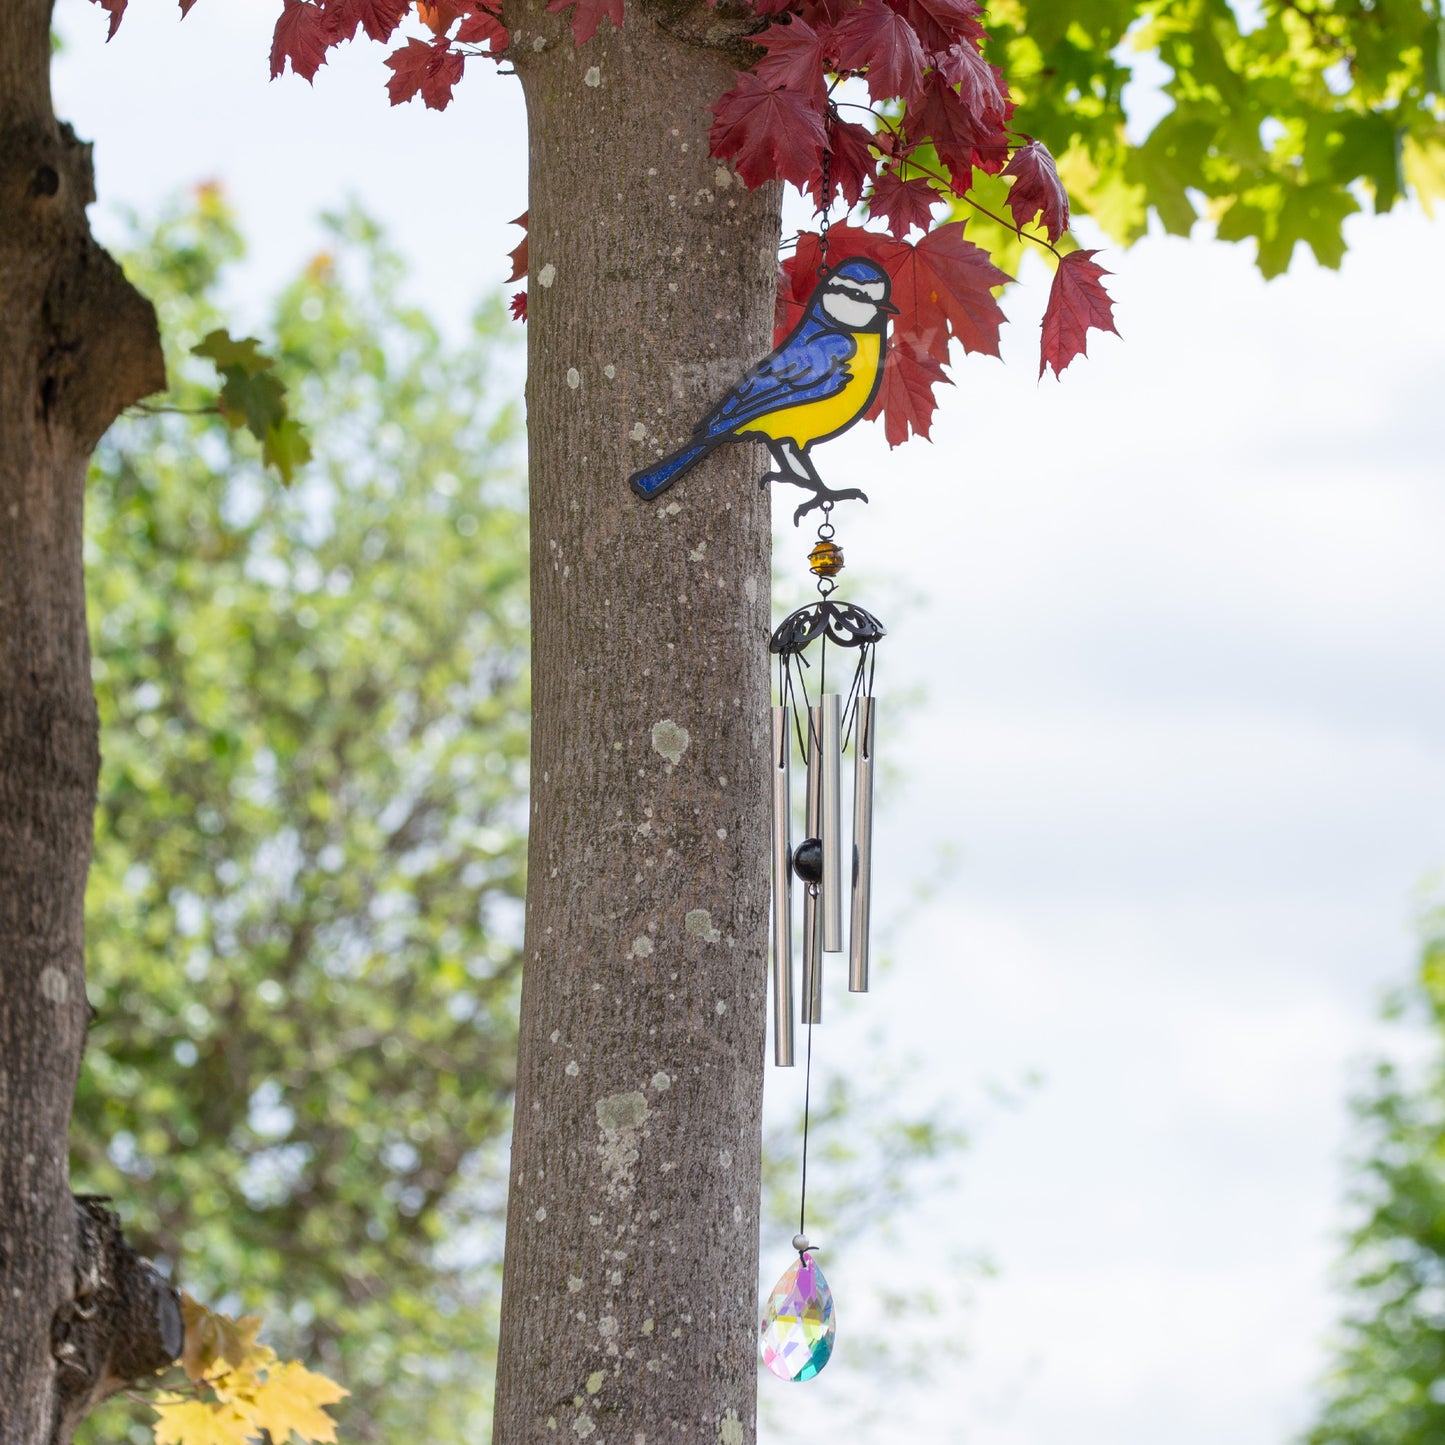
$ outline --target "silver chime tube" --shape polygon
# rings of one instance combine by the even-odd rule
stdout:
[[[851,904],[849,966],[849,991],[866,993],[869,989],[871,886],[871,851],[873,824],[874,730],[874,699],[870,696],[859,696],[855,722],[855,760],[853,830],[854,859]]]
[[[822,923],[818,885],[805,884],[803,916],[802,1018],[804,1025],[821,1022],[822,978]],[[822,764],[822,706],[809,706],[805,839],[820,838],[823,771]]]
[[[794,1065],[794,1017],[791,907],[793,879],[790,818],[791,710],[786,706],[772,707],[772,932],[773,1000],[776,1066],[787,1067]]]
[[[821,906],[816,906],[813,915],[812,948],[814,963],[810,989],[805,998],[805,1022],[821,1023],[823,992],[823,916]]]
[[[822,769],[821,790],[821,833],[823,861],[820,903],[823,915],[823,950],[834,954],[843,950],[843,887],[841,867],[841,697],[837,694],[825,694],[820,698],[822,719],[821,734]]]

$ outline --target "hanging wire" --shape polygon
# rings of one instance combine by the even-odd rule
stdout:
[[[799,753],[806,760],[808,753],[808,735],[804,730],[804,718],[810,718],[813,699],[804,670],[812,666],[805,655],[779,655],[778,701],[791,709]],[[861,695],[872,695],[876,663],[876,647],[870,643],[858,648],[858,660],[842,706],[843,729],[841,747],[845,752],[850,745],[857,714],[857,700]],[[826,691],[826,663],[828,638],[822,637],[822,669],[820,673],[818,695]],[[799,670],[795,673],[793,664],[796,660]]]
[[[811,1051],[813,1032],[813,1026],[811,1022],[807,1026],[807,1040],[805,1070],[805,1092],[801,1157],[800,1202],[800,1214],[799,1233],[806,1241],[806,1196],[810,1109]]]

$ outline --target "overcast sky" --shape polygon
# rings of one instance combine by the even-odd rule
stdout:
[[[934,437],[890,454],[877,433],[826,456],[830,483],[867,485],[873,505],[839,521],[857,600],[897,597],[879,667],[881,749],[903,773],[880,822],[879,910],[902,918],[875,994],[832,1005],[819,1052],[866,1060],[862,1030],[882,1029],[886,1051],[919,1055],[920,1097],[942,1090],[979,1134],[955,1196],[923,1206],[895,1244],[827,1261],[843,1321],[835,1365],[814,1383],[786,1388],[773,1442],[806,1438],[848,1381],[849,1309],[885,1265],[906,1280],[942,1269],[953,1252],[985,1252],[998,1267],[961,1321],[971,1355],[886,1396],[889,1420],[872,1438],[951,1445],[1283,1445],[1308,1418],[1311,1387],[1324,1365],[1351,1063],[1381,1043],[1377,999],[1413,968],[1412,917],[1424,879],[1445,861],[1445,571],[1443,230],[1404,213],[1351,222],[1344,270],[1325,273],[1303,254],[1288,277],[1265,286],[1242,248],[1158,238],[1109,256],[1123,340],[1097,339],[1061,382],[1035,382],[1042,269],[1006,298],[1005,364],[972,357],[957,368]],[[135,0],[115,43],[103,47],[104,16],[83,0],[62,0],[56,105],[96,147],[101,235],[118,235],[117,208],[149,210],[187,183],[223,180],[253,243],[243,313],[317,249],[316,212],[356,195],[417,264],[411,292],[436,312],[457,314],[502,279],[525,196],[522,107],[515,82],[476,73],[446,115],[387,106],[380,53],[364,47],[323,69],[316,86],[265,80],[272,3],[203,0],[183,26],[169,0]],[[957,862],[925,909],[909,902],[951,850]],[[1034,1070],[1043,1078],[1016,1110],[989,1101]],[[784,567],[805,550],[779,502]],[[888,699],[921,685],[927,700],[907,713]]]

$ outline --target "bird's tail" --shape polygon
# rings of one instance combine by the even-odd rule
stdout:
[[[629,479],[629,484],[636,493],[645,498],[652,498],[668,488],[716,446],[723,437],[717,437],[690,444],[669,455],[652,467],[633,473]]]

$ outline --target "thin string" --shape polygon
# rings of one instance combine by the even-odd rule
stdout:
[[[857,703],[860,695],[865,695],[863,685],[866,671],[870,672],[870,680],[867,692],[871,693],[871,672],[869,664],[873,650],[872,644],[865,644],[861,649],[851,685],[843,704],[844,729],[841,750],[846,752],[850,744],[857,715]]]
[[[807,1027],[807,1042],[805,1072],[805,1091],[801,1169],[799,1234],[805,1237],[807,1170],[810,1110],[811,1054],[813,1026],[810,1022]]]

